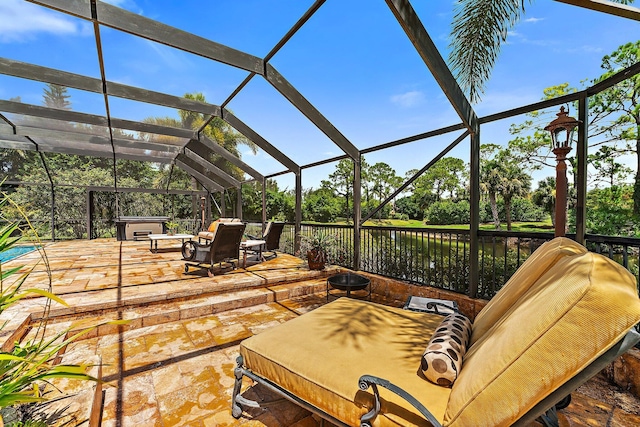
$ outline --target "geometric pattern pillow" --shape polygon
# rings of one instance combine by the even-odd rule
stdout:
[[[451,387],[458,376],[462,365],[462,359],[466,351],[470,338],[472,325],[467,317],[459,313],[453,313],[445,317],[431,338],[421,359],[421,368],[426,377],[430,382],[447,387]]]

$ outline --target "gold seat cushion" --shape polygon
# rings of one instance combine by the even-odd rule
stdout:
[[[421,356],[431,336],[442,320],[441,316],[404,310],[353,299],[342,298],[302,316],[243,341],[240,347],[245,366],[257,374],[277,384],[306,401],[350,425],[359,425],[360,417],[372,407],[372,393],[358,390],[358,379],[365,374],[374,375],[388,380],[410,393],[431,411],[438,420],[442,420],[451,389],[428,382],[419,368]],[[382,414],[375,418],[374,426],[430,426],[416,410],[403,399],[379,387],[382,398]]]
[[[559,237],[545,243],[535,250],[511,277],[508,281],[480,312],[474,320],[471,341],[472,345],[483,337],[494,325],[506,313],[513,307],[515,303],[539,278],[564,257],[585,253],[586,249],[575,241],[564,237]]]
[[[521,297],[510,311],[492,327],[480,341],[472,345],[466,353],[461,372],[453,386],[445,417],[445,426],[509,426],[549,394],[578,373],[622,338],[640,319],[640,307],[635,278],[624,268],[610,259],[594,253],[585,253],[562,258],[533,284]]]

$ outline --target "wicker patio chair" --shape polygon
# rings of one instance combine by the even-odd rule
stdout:
[[[210,277],[214,276],[214,266],[218,263],[221,269],[223,264],[227,263],[231,265],[232,269],[236,269],[236,262],[239,257],[240,245],[246,225],[241,222],[233,222],[231,223],[222,223],[218,224],[212,239],[208,244],[202,244],[191,240],[184,243],[182,247],[182,251],[183,259],[186,261],[184,270],[186,274],[191,266],[206,268]]]
[[[268,222],[262,237],[248,235],[249,238],[255,240],[263,240],[266,242],[261,249],[261,253],[264,258],[265,256],[265,252],[271,252],[270,257],[277,257],[277,250],[279,249],[281,236],[285,223],[281,222]]]

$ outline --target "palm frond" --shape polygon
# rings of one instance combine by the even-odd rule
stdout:
[[[470,0],[457,2],[452,24],[449,61],[450,66],[463,90],[469,95],[470,101],[474,103],[478,102],[494,66],[502,44],[506,40],[508,32],[518,21],[525,10],[525,0]]]

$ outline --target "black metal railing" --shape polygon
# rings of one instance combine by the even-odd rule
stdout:
[[[449,228],[417,228],[365,226],[361,228],[360,265],[361,270],[422,285],[426,285],[468,294],[469,272],[469,231]],[[495,295],[529,256],[545,242],[554,238],[554,233],[493,231],[480,231],[479,235],[479,275],[478,298],[489,299]],[[640,281],[640,238],[629,238],[594,235],[586,235],[586,246],[591,251],[601,253],[618,262],[626,268]],[[335,248],[330,255],[330,263],[352,268],[353,264],[353,225],[302,224],[302,234],[308,235],[317,229],[336,236]],[[285,247],[281,243],[281,250],[293,254],[294,230],[293,224],[289,224],[283,233],[284,240],[291,243]]]
[[[619,263],[629,270],[634,276],[639,284],[640,282],[640,274],[639,270],[640,260],[640,238],[606,236],[600,235],[586,234],[586,247],[591,251],[602,254]]]

